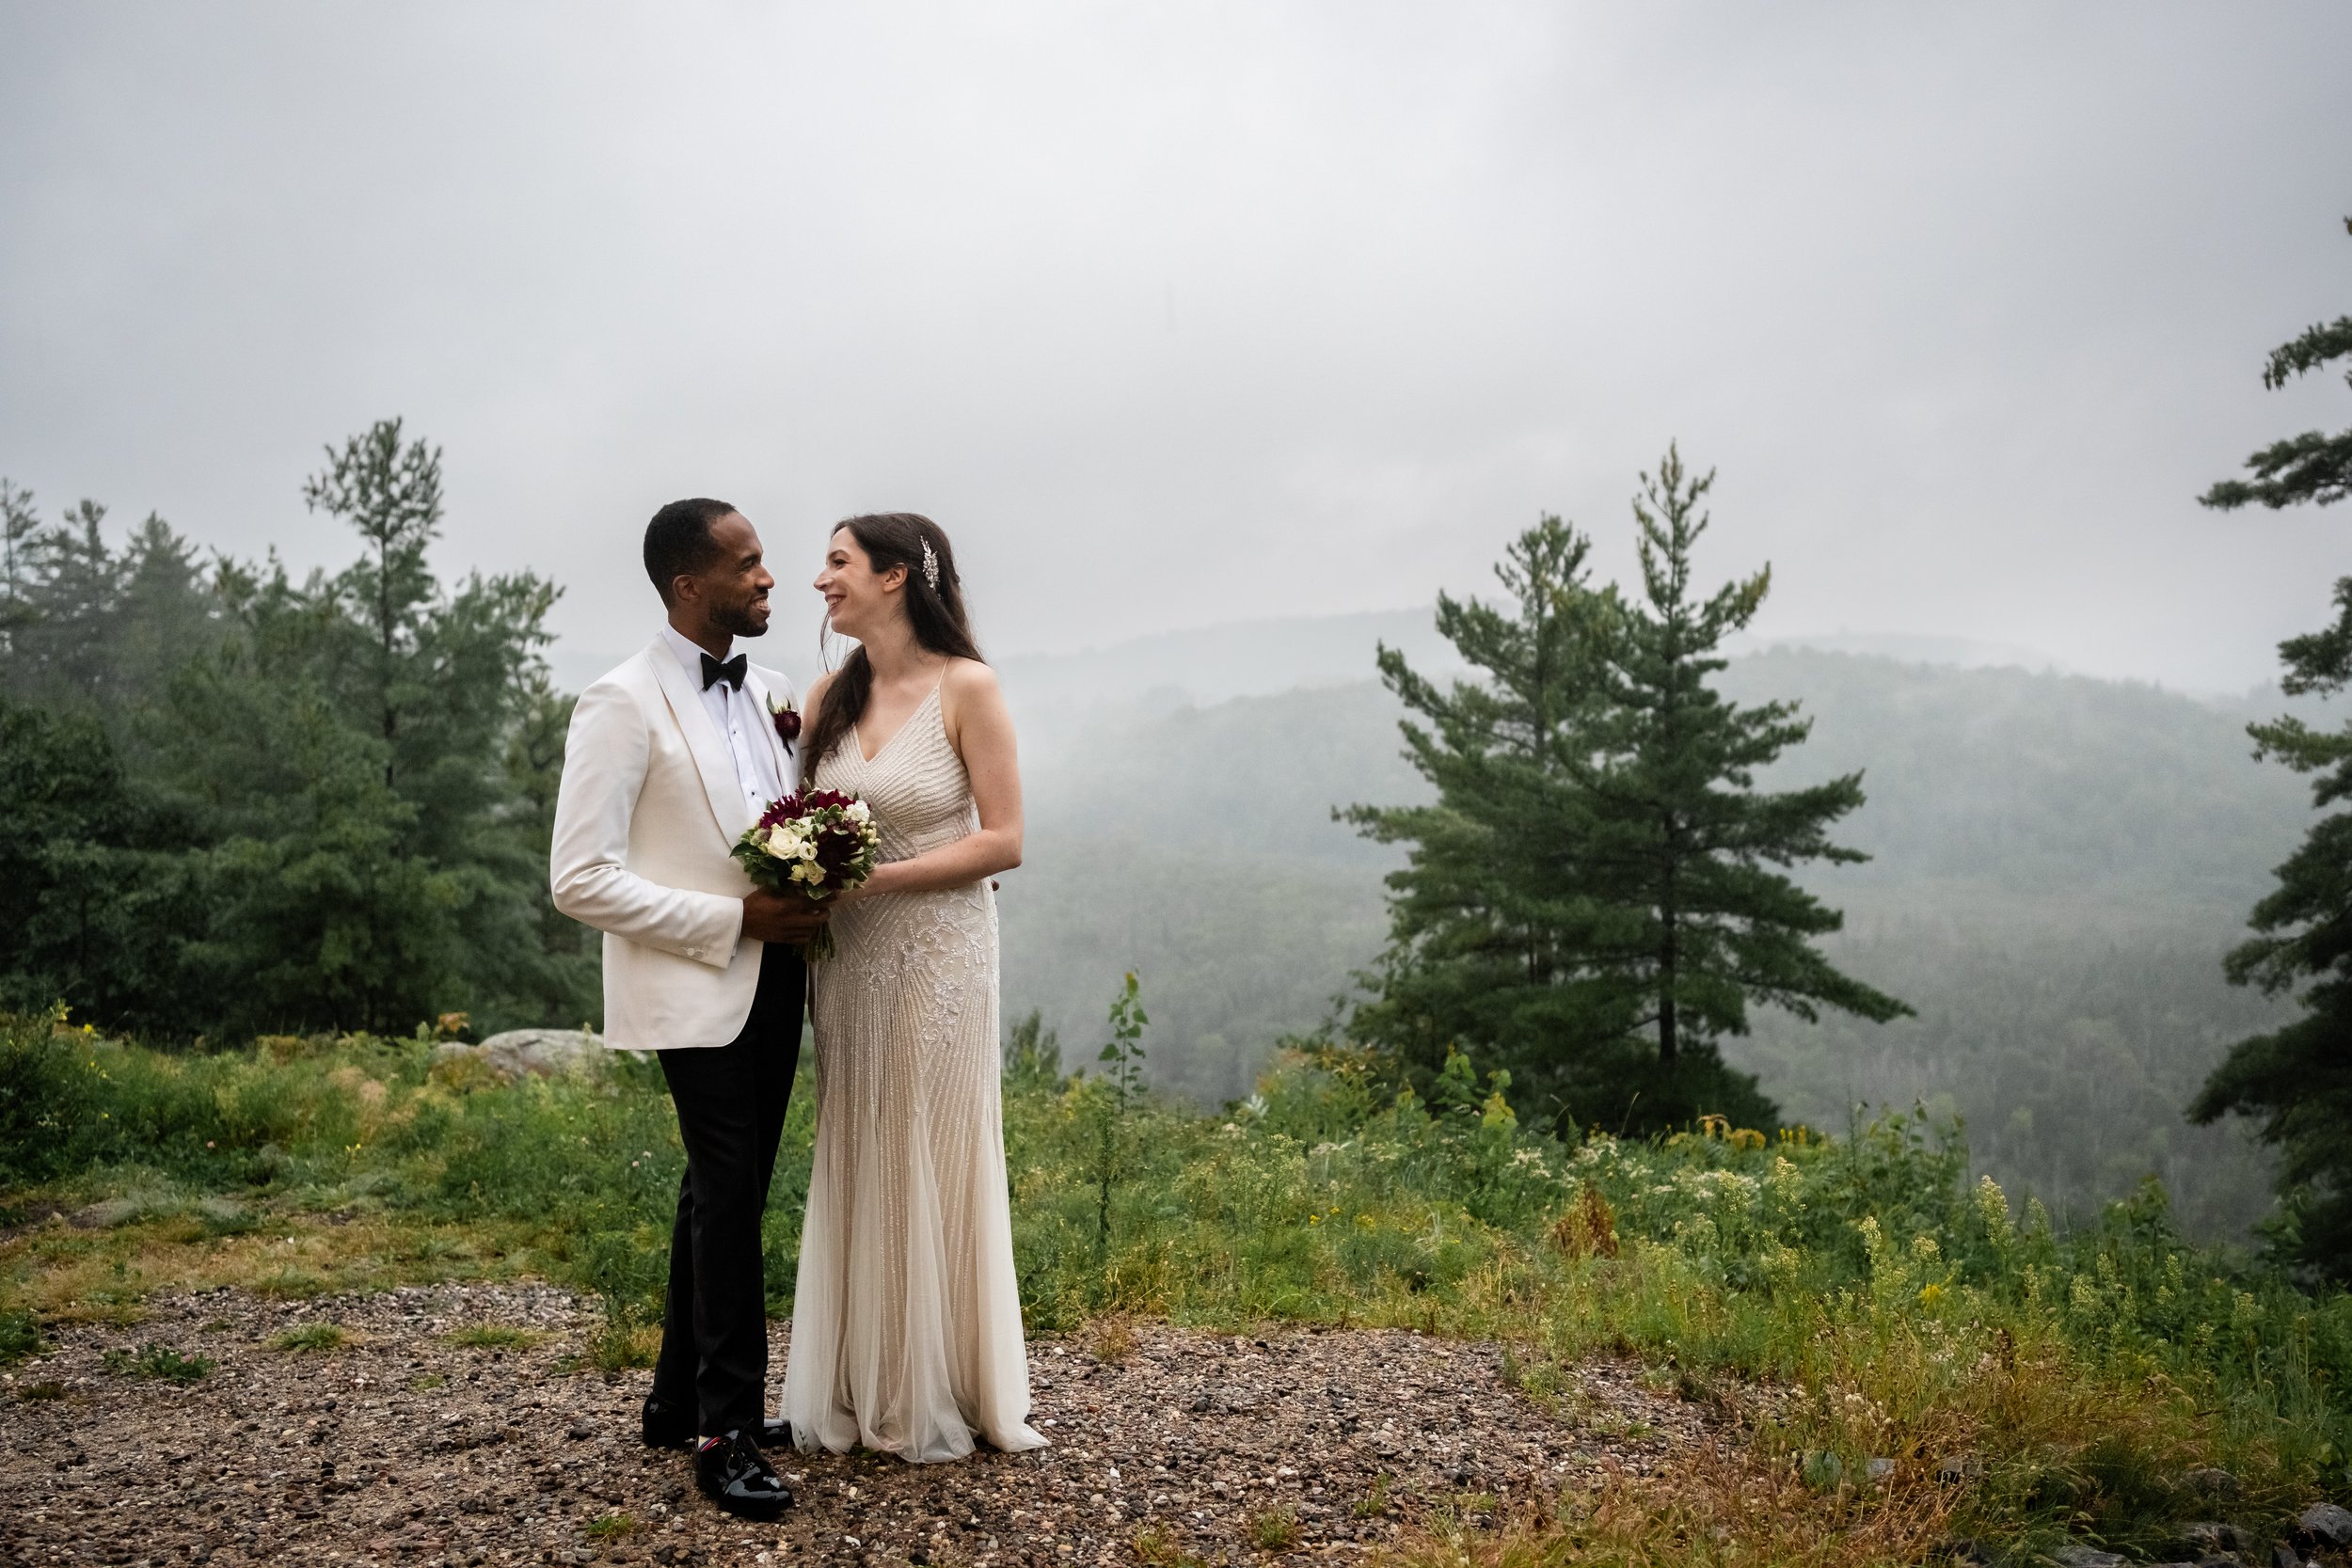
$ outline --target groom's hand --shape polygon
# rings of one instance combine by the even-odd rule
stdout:
[[[797,946],[806,945],[822,928],[830,918],[831,908],[767,890],[756,890],[745,897],[741,935],[765,942],[777,942]]]

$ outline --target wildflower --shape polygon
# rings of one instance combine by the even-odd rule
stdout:
[[[2008,1201],[2002,1190],[1990,1175],[1980,1178],[1976,1194],[1976,1206],[1986,1227],[1996,1239],[2006,1239],[2011,1230]]]
[[[1945,1293],[1944,1289],[1940,1284],[1931,1283],[1922,1287],[1919,1292],[1919,1301],[1923,1307],[1932,1307],[1940,1301]]]

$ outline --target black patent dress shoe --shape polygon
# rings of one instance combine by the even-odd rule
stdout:
[[[695,1461],[698,1488],[722,1510],[737,1516],[762,1520],[776,1518],[793,1504],[793,1497],[748,1433],[738,1430],[697,1450]]]
[[[649,1397],[643,1402],[641,1439],[646,1447],[691,1449],[698,1436],[693,1409]],[[765,1418],[747,1433],[762,1449],[780,1449],[791,1446],[792,1436],[788,1421]]]

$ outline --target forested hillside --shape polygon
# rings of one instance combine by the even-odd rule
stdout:
[[[1739,699],[1800,698],[1817,727],[1773,784],[1863,768],[1868,802],[1839,836],[1877,858],[1811,879],[1850,921],[1829,946],[1843,968],[1913,1004],[1919,1017],[1882,1026],[1847,1019],[1818,1026],[1769,1015],[1726,1054],[1761,1077],[1790,1118],[1842,1130],[1851,1102],[1910,1103],[1964,1117],[1979,1164],[2064,1208],[2079,1208],[2161,1174],[2185,1223],[2208,1234],[2236,1233],[2269,1203],[2261,1159],[2236,1128],[2190,1129],[2179,1111],[2229,1042],[2275,1014],[2268,1003],[2225,985],[2218,961],[2310,810],[2296,780],[2249,759],[2243,712],[2140,686],[2003,669],[1966,670],[1832,653],[1783,649],[1736,660],[1723,685]],[[1088,1057],[1118,971],[1141,965],[1154,1020],[1154,1070],[1165,1085],[1211,1101],[1246,1094],[1279,1036],[1324,1023],[1348,973],[1376,954],[1385,931],[1380,877],[1392,861],[1329,818],[1332,804],[1421,800],[1424,786],[1398,756],[1392,700],[1371,681],[1192,706],[1141,697],[1109,704],[1116,672],[1099,668],[1084,715],[1041,705],[1032,720],[1030,859],[1005,885],[1007,1012],[1037,1007]]]
[[[119,543],[94,501],[45,522],[32,497],[0,478],[0,1011],[70,1005],[83,1021],[174,1042],[317,1029],[409,1030],[440,1015],[469,1015],[478,1027],[582,1020],[597,1007],[597,956],[580,928],[551,910],[546,862],[570,700],[548,681],[546,616],[561,586],[529,574],[440,581],[428,561],[442,517],[439,451],[387,420],[331,451],[301,492],[326,529],[358,535],[346,565],[295,578],[276,556],[259,563],[212,556],[153,515]]]

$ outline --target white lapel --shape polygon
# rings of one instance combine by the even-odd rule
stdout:
[[[753,824],[754,816],[745,801],[725,738],[716,732],[692,683],[665,639],[658,637],[646,655],[693,759],[718,830],[729,847]]]
[[[747,666],[745,691],[755,703],[762,719],[760,728],[776,767],[776,775],[787,795],[795,792],[798,786],[796,772],[797,747],[788,752],[777,733],[771,709],[770,689],[766,681],[766,673],[755,666]],[[788,681],[783,681],[787,703],[793,701]]]

